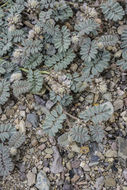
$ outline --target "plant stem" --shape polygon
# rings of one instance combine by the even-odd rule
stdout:
[[[64,113],[75,120],[80,120],[80,119],[72,115],[65,111],[64,112]]]
[[[21,70],[28,73],[29,71],[29,70],[24,68],[20,68],[20,70]],[[40,71],[41,74],[51,74],[47,71]]]
[[[40,71],[41,74],[51,74],[49,72],[45,71]]]
[[[6,6],[8,4],[8,0],[7,2],[0,6],[1,8]]]
[[[20,70],[21,70],[28,73],[28,70],[24,68],[20,68]]]

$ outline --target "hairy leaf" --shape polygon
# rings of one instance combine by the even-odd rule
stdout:
[[[0,139],[3,143],[6,139],[7,141],[16,131],[16,129],[10,124],[1,124],[0,127]]]
[[[97,125],[93,126],[91,126],[89,127],[91,132],[92,138],[92,140],[97,142],[98,143],[102,142],[104,137],[104,131],[102,127],[103,126]]]
[[[11,137],[9,141],[9,146],[12,147],[16,148],[16,149],[20,147],[25,141],[26,138],[25,135],[20,133],[21,132],[18,132],[14,133]]]
[[[120,7],[120,4],[115,0],[108,0],[104,3],[102,3],[101,7],[102,11],[105,16],[106,19],[115,21],[120,20],[123,18],[124,14],[125,14],[123,9],[121,5]]]
[[[51,112],[51,113],[46,114],[46,118],[43,125],[43,129],[44,133],[48,134],[50,136],[55,136],[55,134],[59,131],[57,130],[62,129],[63,125],[62,125],[66,118],[66,116],[63,112],[62,108],[59,104],[57,107],[56,105],[56,109],[54,108]]]
[[[101,104],[97,106],[90,107],[86,110],[80,113],[79,116],[82,119],[86,122],[90,120],[91,121],[96,124],[102,122],[102,121],[106,121],[110,118],[113,113],[113,107],[111,103],[110,102],[106,102],[106,103]]]
[[[69,28],[68,30],[66,26],[63,26],[61,30],[60,29],[57,25],[55,32],[55,34],[53,40],[55,46],[58,50],[59,53],[64,52],[69,48],[70,42],[70,33]]]
[[[15,81],[12,86],[13,90],[13,92],[14,96],[18,97],[22,94],[29,92],[31,88],[31,86],[28,81],[22,80],[18,81]]]
[[[0,144],[0,176],[3,176],[4,177],[10,174],[11,170],[12,172],[14,168],[14,166],[10,157],[10,152],[8,147],[3,145],[4,144]]]
[[[85,41],[81,47],[81,51],[80,52],[82,60],[85,60],[87,62],[91,62],[91,60],[96,58],[96,54],[98,53],[97,48],[98,50],[98,47],[96,43],[96,41],[92,41],[90,40],[92,39],[89,38],[85,39]]]
[[[43,79],[42,75],[41,75],[39,70],[34,70],[36,71],[29,70],[27,77],[28,77],[28,83],[29,83],[31,88],[31,92],[35,94],[39,92],[42,88],[43,83]]]
[[[10,96],[9,89],[10,83],[5,80],[2,80],[0,83],[0,105],[1,105],[5,104]]]
[[[80,126],[75,125],[70,131],[70,135],[73,141],[75,141],[82,144],[88,141],[89,139],[90,141],[90,135],[89,137],[87,128],[83,128],[85,127],[78,125]]]

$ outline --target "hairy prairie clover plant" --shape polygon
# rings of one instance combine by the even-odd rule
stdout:
[[[74,105],[75,101],[75,97],[79,97],[79,94],[87,92],[90,84],[93,84],[95,79],[100,77],[101,73],[108,69],[111,64],[114,63],[112,53],[113,48],[120,45],[122,52],[122,58],[116,59],[116,65],[125,71],[127,68],[127,29],[119,36],[115,31],[103,30],[103,25],[110,22],[118,24],[123,19],[127,12],[126,7],[126,2],[122,2],[115,0],[107,0],[97,7],[94,8],[95,1],[89,0],[84,3],[83,0],[74,0],[70,1],[64,0],[2,0],[0,3],[0,105],[3,109],[9,99],[14,97],[19,99],[22,94],[30,93],[42,96],[45,92],[54,105],[47,113],[42,128],[46,135],[53,136],[58,136],[58,143],[62,146],[67,146],[74,141],[83,144],[91,141],[102,142],[104,135],[104,121],[107,121],[113,113],[112,103],[102,100],[100,105],[90,106],[79,113],[77,117],[67,112],[68,106]],[[24,136],[14,131],[12,127],[0,125],[0,138],[1,142],[0,147],[0,176],[8,175],[13,169],[13,164],[10,157],[10,150],[16,151],[25,140]],[[73,122],[68,124],[68,117],[72,118]],[[67,125],[69,126],[69,131],[65,129]],[[103,14],[103,20],[100,19]],[[8,141],[8,146],[6,141]]]

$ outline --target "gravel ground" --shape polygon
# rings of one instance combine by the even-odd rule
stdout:
[[[113,103],[115,112],[111,119],[105,125],[106,136],[102,144],[91,143],[81,147],[77,144],[72,144],[72,146],[67,149],[59,147],[55,139],[45,136],[41,127],[45,116],[43,112],[43,106],[38,105],[37,96],[29,95],[23,96],[17,101],[8,102],[4,109],[1,112],[0,118],[2,123],[7,123],[9,120],[20,132],[25,131],[27,138],[25,143],[15,157],[13,158],[15,163],[15,168],[11,175],[0,181],[1,190],[37,190],[37,185],[38,175],[41,171],[45,173],[45,177],[48,190],[48,183],[50,183],[51,189],[56,190],[95,190],[93,189],[102,190],[100,189],[106,190],[110,189],[119,190],[127,190],[127,171],[126,167],[127,151],[126,145],[127,145],[126,137],[127,125],[127,115],[126,110],[127,104],[126,81],[127,75],[114,66],[113,65],[112,70],[108,70],[104,73],[103,78],[96,79],[94,83],[90,86],[91,90],[88,94],[80,94],[79,99],[79,103],[72,106],[74,107],[69,108],[72,113],[76,113],[84,107],[90,104],[96,104],[101,103],[104,98],[111,101]],[[44,94],[43,101],[47,101],[47,97]],[[113,79],[109,81],[109,77]],[[56,156],[58,160],[55,160]]]

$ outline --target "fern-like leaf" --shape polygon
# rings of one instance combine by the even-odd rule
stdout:
[[[70,105],[72,103],[73,97],[72,96],[67,94],[62,97],[58,95],[53,91],[50,91],[50,100],[54,102],[55,103],[59,102],[61,105],[66,106]]]
[[[113,113],[113,107],[111,103],[110,102],[106,102],[106,103],[101,104],[97,106],[90,107],[86,110],[80,113],[79,116],[82,119],[87,122],[88,121],[90,120],[91,121],[96,124],[102,122],[102,121],[106,121],[110,118]]]
[[[122,43],[121,44],[121,48],[124,48],[122,49],[127,50],[127,29],[124,29],[123,34],[122,32],[121,39]]]
[[[14,168],[14,166],[10,157],[10,152],[8,147],[3,145],[4,144],[0,144],[0,176],[3,176],[4,177],[10,174],[11,170],[12,172]]]
[[[71,135],[72,140],[82,144],[88,141],[89,139],[90,141],[90,135],[89,137],[87,128],[83,128],[85,127],[78,125],[80,126],[76,125],[71,129],[70,133],[70,137]]]
[[[54,69],[57,71],[59,71],[63,69],[67,68],[68,65],[72,62],[73,62],[74,58],[75,58],[75,54],[73,53],[72,49],[70,49],[66,52],[59,53],[55,55],[54,55],[51,57],[47,57],[47,59],[45,61],[45,65],[49,67],[55,66],[54,67]]]
[[[111,20],[115,21],[120,20],[123,18],[124,14],[125,14],[123,9],[121,5],[120,7],[120,4],[115,0],[109,0],[107,1],[101,5],[101,7],[102,11],[105,16],[105,17],[107,20]]]
[[[127,51],[123,51],[122,55],[122,59],[117,61],[116,64],[122,68],[123,70],[127,70]]]
[[[31,88],[31,92],[35,94],[39,92],[42,88],[43,83],[43,79],[42,75],[41,75],[39,70],[34,70],[36,71],[29,70],[27,77],[28,77],[28,83],[30,84]]]
[[[14,30],[13,32],[9,32],[8,35],[9,39],[13,40],[13,42],[17,43],[18,42],[22,42],[23,41],[25,37],[24,32],[23,30]]]
[[[82,60],[85,60],[86,62],[90,62],[91,60],[96,58],[96,54],[98,53],[97,48],[98,50],[98,47],[96,43],[96,41],[92,41],[90,40],[92,39],[89,38],[85,39],[85,41],[81,47],[81,51],[80,52]]]
[[[15,97],[18,97],[22,94],[26,93],[30,91],[31,87],[28,81],[22,80],[18,81],[15,81],[12,86],[13,90],[13,93]]]
[[[10,83],[3,79],[0,83],[0,105],[1,105],[5,104],[10,96],[9,89]]]
[[[103,47],[111,46],[115,46],[116,44],[117,42],[118,44],[118,37],[115,35],[105,35],[101,36],[98,40],[98,46]]]
[[[3,143],[5,140],[9,140],[9,139],[16,131],[16,129],[10,124],[1,124],[0,127],[0,139]]]
[[[103,126],[97,125],[93,126],[90,126],[90,128],[89,126],[92,137],[92,140],[97,142],[98,143],[102,142],[105,135],[104,136],[104,131],[102,127]]]
[[[43,45],[41,40],[32,40],[26,39],[28,40],[23,41],[22,45],[24,46],[24,50],[27,55],[31,54],[35,54],[40,52],[42,49]]]
[[[1,35],[0,33],[0,40],[1,38],[0,43],[0,56],[2,56],[8,53],[6,52],[9,52],[11,47],[12,47],[12,43],[11,42],[8,38],[6,34],[2,33]]]
[[[104,69],[106,69],[108,67],[110,59],[110,53],[108,51],[104,51],[102,54],[101,52],[97,55],[96,59],[90,62],[84,62],[85,67],[82,72],[82,80],[89,81],[95,76],[96,76],[100,73],[104,71]]]
[[[68,30],[66,26],[63,26],[61,30],[59,29],[61,28],[57,27],[56,26],[55,33],[53,40],[55,47],[58,49],[59,53],[64,52],[68,49],[71,41],[70,40],[70,33],[69,28]]]
[[[9,141],[9,147],[13,147],[17,149],[18,148],[24,143],[26,138],[25,135],[20,133],[21,132],[17,132],[15,133],[14,133],[11,137]]]
[[[39,53],[35,54],[32,54],[34,55],[30,56],[24,60],[24,65],[23,63],[24,68],[33,69],[34,69],[42,63],[43,59],[43,55]]]
[[[62,108],[60,105],[56,106],[56,109],[53,109],[50,114],[49,112],[46,116],[46,118],[43,125],[43,129],[44,133],[48,134],[50,136],[55,136],[55,134],[59,131],[57,130],[62,129],[63,126],[62,125],[66,118],[66,116],[63,112]]]
[[[75,30],[79,31],[79,36],[81,36],[85,34],[89,34],[92,33],[90,32],[95,33],[95,31],[97,31],[99,27],[99,23],[98,25],[93,19],[87,19],[87,20],[80,22],[79,23],[75,25]]]
[[[73,13],[71,7],[68,5],[67,5],[65,1],[59,1],[61,2],[57,2],[54,7],[53,12],[53,16],[54,16],[56,21],[58,21],[59,20],[64,21],[68,19],[73,16]]]

